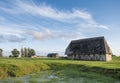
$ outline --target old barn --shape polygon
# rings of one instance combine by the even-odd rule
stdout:
[[[53,58],[59,58],[59,54],[57,53],[50,53],[46,56],[48,57]]]
[[[93,38],[89,38],[76,40],[71,41],[67,48],[66,49],[65,53],[68,57],[68,59],[73,59],[88,60],[92,60],[107,61],[111,61],[112,59],[112,52],[109,46],[104,37],[97,37]]]

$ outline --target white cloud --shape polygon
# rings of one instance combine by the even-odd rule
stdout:
[[[26,37],[31,37],[31,35],[33,39],[41,40],[52,39],[60,38],[65,40],[66,39],[74,39],[80,37],[80,34],[75,33],[71,33],[71,34],[61,31],[55,30],[51,30],[47,28],[45,28],[41,26],[40,25],[39,29],[36,30],[32,29],[27,29],[22,27],[35,27],[31,25],[23,25],[25,26],[21,25],[23,26],[19,25],[10,25],[12,26],[6,25],[8,26],[4,25],[0,25],[0,32],[1,30],[0,37],[0,42],[21,42],[26,40],[28,38]]]
[[[52,39],[61,38],[62,40],[71,39],[75,39],[79,37],[80,37],[84,36],[76,33],[70,33],[72,34],[62,32],[58,31],[60,32],[53,30],[52,31],[46,28],[45,28],[43,29],[42,29],[41,33],[40,31],[36,31],[32,30],[34,31],[29,31],[28,34],[30,35],[35,39],[39,40]]]
[[[18,34],[0,34],[0,42],[21,42],[25,40],[27,39]]]
[[[56,38],[60,38],[64,40],[73,39],[84,37],[85,37],[81,30],[80,32],[79,29],[80,28],[84,29],[88,28],[87,29],[91,30],[91,28],[95,28],[95,29],[99,28],[104,29],[108,29],[109,27],[105,25],[102,25],[98,23],[93,19],[92,15],[88,12],[78,9],[64,10],[66,11],[60,10],[59,10],[50,6],[45,4],[46,3],[42,3],[39,5],[37,5],[33,2],[22,0],[18,0],[14,2],[12,0],[10,5],[9,3],[10,8],[5,5],[6,6],[2,6],[1,5],[0,10],[6,13],[11,16],[11,18],[16,20],[21,22],[19,23],[15,22],[11,22],[11,20],[10,20],[5,17],[0,16],[0,21],[2,21],[0,27],[1,34],[0,35],[1,40],[0,41],[2,41],[2,37],[4,41],[17,42],[21,41],[21,40],[25,41],[27,39],[26,36],[31,37],[31,35],[34,39],[41,40]],[[48,26],[46,27],[41,24],[28,23],[25,21],[23,20],[31,20],[30,18],[24,19],[25,15],[26,16],[29,15],[34,19],[34,17],[39,18],[50,19],[46,21],[48,22],[47,23],[52,26]],[[61,30],[62,29],[54,30],[54,25],[50,24],[51,19],[52,20],[54,20],[54,23],[59,23],[60,27],[64,27],[64,25],[62,23],[66,24],[65,26],[68,26],[67,31]],[[73,31],[68,32],[70,27]],[[16,16],[19,17],[20,19],[16,19]],[[2,3],[3,5],[7,3]],[[21,18],[21,15],[23,15],[23,17]],[[22,21],[20,20],[22,19]],[[3,22],[4,21],[6,22]],[[62,31],[59,31],[60,30]]]
[[[109,29],[109,27],[104,25],[102,25],[95,23],[81,23],[77,26],[85,28],[92,28],[90,29],[94,28],[94,29],[98,28],[105,29]]]
[[[26,33],[21,29],[12,28],[10,25],[9,27],[4,25],[0,25],[0,32],[1,30],[0,35],[0,42],[21,42],[27,39],[22,35]]]
[[[33,36],[33,38],[40,40],[42,40],[52,38],[53,35],[51,31],[50,30],[45,28],[44,30],[40,32],[38,31],[30,31],[27,33]]]
[[[79,18],[85,20],[83,19],[88,19],[88,20],[92,18],[90,14],[87,12],[82,10],[76,9],[72,9],[71,11],[67,11],[57,10],[57,9],[50,6],[51,5],[46,5],[45,3],[39,4],[41,5],[37,5],[33,2],[27,1],[18,0],[20,1],[15,1],[17,2],[13,4],[15,5],[11,8],[0,8],[3,10],[10,13],[15,14],[21,14],[28,13],[36,16],[37,15],[49,18],[60,21],[68,20],[67,21],[70,19],[74,19]]]
[[[14,1],[12,8],[1,7],[0,9],[7,12],[14,14],[29,14],[39,17],[37,16],[47,18],[62,22],[75,23],[79,24],[77,25],[83,25],[79,27],[86,27],[101,28],[108,29],[108,26],[97,23],[93,18],[91,14],[85,11],[78,9],[67,10],[63,11],[64,10],[59,10],[50,6],[45,4],[46,3],[39,4],[41,5],[36,5],[33,1],[29,1],[19,0],[15,2]]]
[[[17,34],[21,34],[25,32],[21,29],[17,28],[13,26],[5,25],[0,25],[0,29],[1,33],[5,33],[8,34],[6,33]],[[14,27],[14,28],[13,29],[13,27]]]

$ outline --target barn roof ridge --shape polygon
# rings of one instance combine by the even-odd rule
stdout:
[[[71,42],[84,41],[97,39],[104,39],[105,41],[105,37],[104,36],[100,36],[98,37],[86,38],[81,39],[73,40]]]

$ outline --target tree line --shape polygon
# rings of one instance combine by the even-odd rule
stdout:
[[[36,55],[36,51],[34,49],[28,48],[24,47],[26,48],[21,48],[21,51],[17,50],[16,48],[11,51],[11,55],[8,57],[19,57],[20,54],[22,58],[23,57],[30,57]],[[0,47],[0,57],[3,57],[3,51]]]

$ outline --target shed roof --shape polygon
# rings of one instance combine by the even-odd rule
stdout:
[[[58,53],[50,53],[46,56],[51,57],[55,57],[59,55]]]

